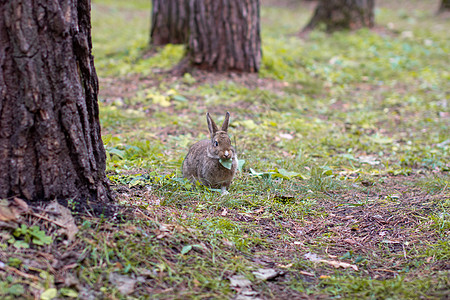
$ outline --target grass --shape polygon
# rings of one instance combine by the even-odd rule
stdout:
[[[107,173],[119,207],[117,214],[100,218],[77,215],[79,232],[75,241],[69,242],[56,224],[31,217],[23,221],[50,244],[34,244],[30,233],[14,236],[12,231],[1,229],[0,297],[7,299],[21,298],[145,298],[170,299],[231,298],[243,292],[230,284],[230,278],[240,274],[251,281],[247,294],[265,299],[293,298],[442,299],[449,296],[450,249],[449,142],[450,39],[448,18],[432,15],[437,1],[377,1],[376,29],[328,34],[313,31],[307,40],[295,35],[310,17],[312,7],[305,4],[263,2],[261,13],[263,49],[263,59],[260,74],[209,74],[198,71],[176,78],[164,72],[177,64],[183,55],[183,46],[170,45],[148,54],[148,44],[150,7],[148,1],[123,2],[108,0],[95,0],[92,5],[92,25],[95,62],[100,79],[100,114],[104,144],[107,152]],[[208,110],[220,123],[226,111],[231,111],[230,133],[244,165],[231,187],[229,195],[222,195],[181,179],[181,164],[190,144],[208,136],[205,114]],[[273,280],[260,280],[253,272],[261,268],[277,270],[278,274]],[[323,261],[310,260],[315,255]]]

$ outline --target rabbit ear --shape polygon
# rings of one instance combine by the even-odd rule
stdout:
[[[217,131],[218,131],[218,127],[217,126],[210,116],[208,112],[207,115],[207,119],[208,127],[212,138]]]
[[[225,120],[224,120],[221,130],[227,132],[229,124],[229,120],[230,114],[229,112],[226,112]]]

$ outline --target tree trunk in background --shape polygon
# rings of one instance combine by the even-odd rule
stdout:
[[[168,44],[184,44],[187,42],[188,30],[188,4],[186,0],[152,0],[152,13],[150,38],[150,43],[153,45],[160,46]]]
[[[354,30],[364,27],[374,27],[374,10],[375,0],[320,0],[317,6],[313,16],[309,23],[305,27],[303,31],[309,31],[315,28],[320,24],[324,24],[327,31],[331,32],[337,30],[347,29]]]
[[[438,13],[445,12],[449,12],[450,10],[450,0],[442,0],[441,3],[440,7],[438,11]]]
[[[224,72],[224,71],[257,72],[260,66],[261,58],[260,18],[259,14],[260,4],[259,0],[188,0],[189,4],[189,31],[190,29],[186,54],[186,58],[191,66],[206,70]]]
[[[105,174],[106,156],[101,138],[97,97],[98,91],[98,81],[91,53],[90,8],[90,0],[36,0],[32,1],[0,1],[0,167],[0,198],[17,196],[29,200],[39,200],[68,199],[89,201],[100,201],[112,199]]]

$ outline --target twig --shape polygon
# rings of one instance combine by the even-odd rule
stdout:
[[[39,281],[39,278],[36,276],[25,273],[15,268],[5,265],[2,267],[1,265],[0,268],[6,269],[4,270],[8,271],[13,272],[20,276],[30,279],[32,279],[34,281]]]
[[[67,226],[64,225],[54,220],[52,220],[49,218],[45,216],[37,214],[38,213],[30,212],[30,214],[41,219],[43,219],[49,222],[51,222],[62,228],[67,229]]]
[[[441,192],[443,195],[446,190],[448,186],[448,183],[447,183]]]
[[[136,210],[146,218],[150,220],[155,220],[146,215],[143,211],[139,209],[140,210]]]

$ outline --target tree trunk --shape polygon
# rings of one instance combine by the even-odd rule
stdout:
[[[354,30],[364,27],[374,27],[374,10],[375,0],[320,0],[317,6],[313,16],[309,23],[304,27],[303,32],[312,30],[320,24],[324,24],[327,31],[331,32],[337,30],[347,29]]]
[[[152,18],[151,22],[150,43],[157,46],[160,46],[168,44],[183,44],[187,42],[188,30],[188,18],[187,1],[183,0],[152,0]]]
[[[450,11],[450,0],[442,0],[441,3],[440,7],[438,11],[439,12],[437,13],[448,12]]]
[[[257,72],[260,66],[261,56],[260,21],[259,13],[260,5],[259,0],[189,0],[189,34],[188,43],[186,51],[186,59],[191,66],[206,70],[224,72],[224,71]]]
[[[98,91],[98,81],[91,52],[90,11],[90,0],[68,0],[54,1],[50,0],[16,1],[0,1],[0,167],[0,198],[11,197],[19,197],[29,200],[65,200],[102,201],[111,199],[109,188],[105,174],[106,156],[101,138],[97,97]]]

